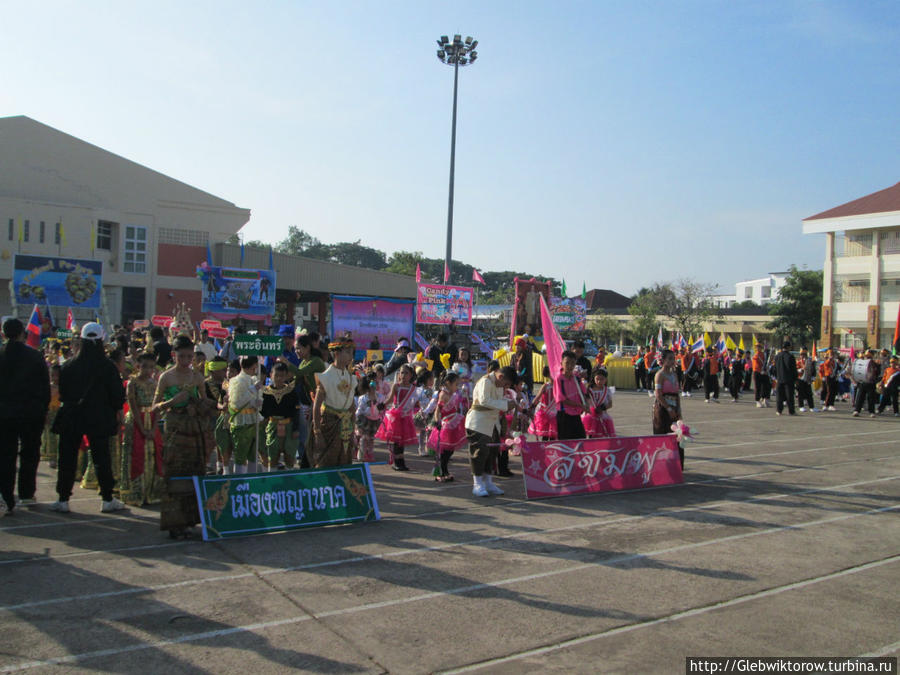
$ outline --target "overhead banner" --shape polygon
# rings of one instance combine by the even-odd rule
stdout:
[[[216,267],[203,263],[197,270],[197,276],[203,283],[201,311],[208,314],[213,314],[221,318],[243,317],[253,320],[261,320],[274,315],[275,309],[276,281],[276,272],[272,270],[247,269]]]
[[[681,483],[683,481],[676,436],[664,435],[539,442],[527,442],[522,445],[523,474],[527,499],[533,499],[587,493],[632,489]]]
[[[99,310],[101,303],[102,275],[102,261],[71,258],[14,254],[13,277],[16,304],[69,307],[74,306]]]
[[[549,307],[553,323],[560,332],[583,332],[586,327],[586,303],[584,299],[580,298],[554,298],[551,298],[550,307]]]
[[[376,338],[379,345],[391,349],[401,337],[409,340],[414,332],[414,320],[415,304],[413,300],[403,300],[374,297],[333,295],[332,300],[332,312],[331,335],[337,336],[350,332],[357,349],[365,350]]]
[[[471,326],[474,292],[473,288],[430,284],[417,284],[416,322],[423,324],[449,325],[452,321],[457,326]]]
[[[270,473],[219,476],[194,476],[193,481],[202,519],[202,534],[204,541],[350,522],[380,520],[380,514],[368,464],[355,464],[341,467]]]

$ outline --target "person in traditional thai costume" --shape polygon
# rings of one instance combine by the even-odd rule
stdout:
[[[418,442],[418,436],[413,418],[415,406],[417,402],[415,385],[413,381],[414,373],[409,364],[401,366],[389,395],[389,408],[375,437],[390,444],[391,448],[390,462],[394,470],[401,471],[409,470],[405,463],[404,452],[406,446],[415,446]]]
[[[50,401],[47,418],[42,435],[40,458],[48,461],[49,468],[53,469],[57,467],[59,444],[59,435],[52,431],[53,422],[61,405],[59,394],[59,378],[62,367],[58,364],[54,364],[49,367],[50,381]]]
[[[470,462],[473,478],[473,495],[479,497],[504,494],[503,490],[494,484],[490,473],[495,462],[500,441],[500,419],[501,415],[514,408],[515,404],[504,397],[505,389],[514,386],[518,380],[517,372],[511,367],[500,368],[495,359],[488,365],[488,374],[477,382],[474,388],[472,405],[466,414],[465,425],[470,455]]]
[[[472,363],[469,349],[463,347],[458,350],[458,354],[456,362],[451,367],[451,371],[457,373],[460,377],[458,391],[465,400],[467,408],[471,401],[473,385]]]
[[[227,386],[228,364],[222,356],[216,356],[206,362],[205,367],[205,384],[207,397],[216,403],[215,407],[210,410],[207,420],[207,446],[209,450],[208,467],[218,475],[223,474],[225,470],[224,453],[230,458],[231,444],[227,406]],[[239,371],[239,366],[233,374],[237,375]]]
[[[125,416],[122,448],[119,487],[120,498],[125,504],[142,506],[161,502],[164,490],[163,442],[157,419],[158,415],[153,410],[153,402],[157,384],[155,379],[156,369],[156,359],[152,353],[144,353],[138,359],[138,373],[129,379],[126,389],[128,411]]]
[[[417,389],[416,396],[418,401],[414,418],[414,422],[418,435],[418,456],[425,456],[429,453],[428,441],[434,422],[434,412],[437,406],[437,400],[440,392],[434,388],[435,378],[433,371],[422,368],[417,374]]]
[[[532,420],[527,431],[542,441],[556,440],[557,436],[557,406],[555,401],[552,381],[547,381],[550,377],[550,370],[548,366],[544,366],[542,374],[545,380],[537,390],[531,405],[534,411]]]
[[[233,449],[234,474],[252,473],[258,471],[258,455],[260,451],[260,424],[263,420],[259,412],[262,404],[259,362],[257,357],[252,355],[240,357],[241,372],[229,381],[228,387],[230,432]]]
[[[467,444],[465,428],[465,414],[469,404],[462,390],[463,384],[462,379],[454,370],[444,372],[441,388],[434,413],[434,419],[437,424],[431,431],[428,444],[435,453],[435,467],[433,473],[436,482],[449,482],[454,479],[449,470],[449,462],[454,452]]]
[[[361,386],[363,392],[358,398],[356,405],[355,421],[357,442],[357,460],[361,462],[374,462],[374,439],[383,417],[384,403],[380,400],[372,372],[370,370]]]
[[[297,439],[299,435],[297,420],[299,412],[299,397],[293,385],[288,383],[289,370],[283,363],[275,363],[271,373],[271,384],[263,389],[261,415],[266,421],[266,451],[263,457],[263,463],[269,472],[279,466],[283,454],[283,466],[289,469],[294,467]]]
[[[334,359],[333,363],[323,372],[316,375],[317,386],[313,405],[310,465],[315,468],[345,465],[352,463],[353,441],[353,427],[355,408],[354,396],[357,389],[357,378],[350,369],[353,357],[353,343],[345,339],[330,343],[328,347]]]
[[[567,350],[562,353],[562,370],[554,379],[554,395],[559,407],[557,414],[557,423],[559,440],[585,439],[585,431],[581,419],[582,413],[587,411],[588,407],[583,382],[575,374],[576,358],[574,352]]]
[[[316,374],[324,372],[327,367],[318,350],[314,348],[314,342],[311,336],[306,334],[298,334],[295,343],[295,351],[299,360],[299,365],[294,364],[291,360],[282,356],[278,357],[278,361],[284,363],[295,379],[295,388],[298,394],[300,403],[298,419],[298,429],[297,457],[301,468],[308,468],[310,464],[307,449],[309,445],[309,430],[311,414],[311,409],[317,385],[315,378]]]
[[[661,367],[656,376],[654,385],[655,397],[652,412],[652,429],[654,435],[668,434],[673,432],[672,425],[679,420],[682,420],[682,415],[678,381],[675,372],[675,353],[667,349],[662,351],[660,358]],[[682,469],[684,464],[684,449],[679,442],[679,456]]]
[[[175,365],[164,372],[159,378],[154,399],[153,412],[164,414],[163,457],[163,476],[165,483],[160,516],[160,529],[168,532],[172,538],[189,536],[192,527],[201,521],[191,477],[205,475],[207,454],[204,423],[208,410],[215,404],[206,395],[203,375],[192,370],[193,342],[185,335],[178,335],[173,342]]]
[[[614,390],[607,385],[608,375],[605,368],[598,366],[593,369],[592,376],[592,382],[588,390],[590,398],[590,410],[581,417],[588,438],[599,438],[615,436],[615,427],[612,419],[608,412],[613,404],[613,396]]]

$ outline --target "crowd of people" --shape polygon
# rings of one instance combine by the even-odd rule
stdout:
[[[484,371],[476,371],[469,348],[454,346],[447,335],[439,335],[421,353],[414,353],[408,339],[399,339],[388,361],[357,362],[350,334],[324,344],[318,335],[283,324],[277,331],[285,348],[277,357],[238,356],[232,337],[219,346],[205,331],[169,335],[159,326],[145,332],[116,329],[110,337],[98,323],[87,323],[72,341],[45,340],[41,351],[26,346],[23,322],[11,318],[2,325],[6,343],[0,350],[0,511],[11,514],[17,505],[34,505],[38,464],[42,458],[57,472],[55,511],[67,513],[74,484],[100,492],[102,513],[159,503],[161,528],[175,538],[189,536],[200,517],[190,476],[209,474],[239,474],[299,468],[318,468],[374,461],[376,439],[388,447],[387,463],[398,472],[408,471],[406,452],[431,457],[433,479],[440,483],[454,481],[450,463],[455,452],[467,448],[475,496],[503,494],[494,477],[511,477],[510,455],[518,452],[517,438],[526,435],[545,441],[611,437],[617,435],[611,412],[615,397],[606,366],[612,357],[603,350],[591,361],[580,340],[562,354],[560,372],[533,374],[535,342],[527,335],[516,338],[506,368],[493,359]],[[865,353],[866,377],[846,388],[851,362],[829,350],[822,359],[802,348],[796,357],[787,341],[778,352],[755,344],[754,354],[711,348],[699,353],[642,347],[632,360],[636,388],[652,396],[652,433],[668,434],[682,417],[681,400],[702,388],[706,402],[718,402],[722,388],[736,401],[752,391],[757,407],[767,407],[774,390],[778,414],[810,411],[834,411],[836,401],[850,396],[855,416],[865,407],[873,417],[889,406],[898,415],[899,362],[886,351]]]

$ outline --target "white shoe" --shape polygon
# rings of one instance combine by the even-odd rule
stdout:
[[[776,414],[775,412],[776,416],[780,416],[783,414],[780,412],[776,412]]]
[[[472,491],[472,494],[477,497],[489,497],[489,492],[483,484],[475,484]]]
[[[693,396],[692,395],[691,392],[687,392],[686,396],[689,398]]]
[[[756,407],[758,408],[762,408],[762,405],[761,401],[757,401],[756,403]]]
[[[125,509],[126,505],[122,502],[115,498],[113,498],[108,501],[103,501],[101,511],[105,513],[117,511]]]
[[[21,499],[18,501],[18,505],[25,506],[32,506],[37,504],[37,500],[34,498],[28,498],[26,499]]]
[[[56,501],[50,505],[50,509],[57,512],[64,513],[70,513],[69,502],[67,501]]]
[[[648,392],[647,391],[648,395],[648,396],[652,398],[654,396],[653,392],[649,391]]]
[[[828,406],[827,410],[830,411],[836,411],[836,408],[833,406]]]
[[[799,412],[806,412],[808,411],[806,407],[804,406],[799,408]]]
[[[710,399],[706,398],[708,399],[704,399],[704,401],[706,404],[710,403]]]
[[[504,491],[493,483],[493,478],[490,476],[484,476],[484,487],[487,491],[489,495],[503,495]]]
[[[870,413],[870,418],[875,418],[876,416],[876,414],[872,413]]]

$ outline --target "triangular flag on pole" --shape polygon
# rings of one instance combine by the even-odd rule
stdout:
[[[269,269],[274,271],[273,251],[271,244],[269,247]]]
[[[61,244],[66,247],[67,243],[66,236],[64,226],[61,220],[60,221],[60,234]]]
[[[66,327],[65,325],[66,330],[74,330],[74,319],[73,314],[71,308],[68,308],[66,318]]]
[[[90,250],[93,255],[95,249],[96,239],[94,225],[93,221],[91,221],[89,236],[90,238]]]
[[[561,288],[561,297],[566,299],[567,295],[567,288],[565,280],[563,278]]]
[[[900,307],[898,307],[898,313],[897,320],[895,326],[895,330],[893,338],[892,349],[894,355],[900,356]]]
[[[476,282],[480,283],[484,285],[486,283],[485,282],[482,276],[478,271],[478,270],[473,268],[473,281]]]
[[[585,300],[586,302],[586,284],[583,280],[583,286],[581,296],[582,300]]]
[[[742,334],[739,342],[738,349],[742,351],[746,351],[745,348],[743,336]]]
[[[703,339],[704,348],[707,349],[712,345],[712,341],[710,336],[708,332],[704,332]]]
[[[444,282],[445,284],[449,282],[450,276],[450,270],[449,265],[447,261],[445,261],[444,272]]]
[[[421,283],[421,270],[420,263],[417,262],[416,267],[415,275],[416,283]]]

